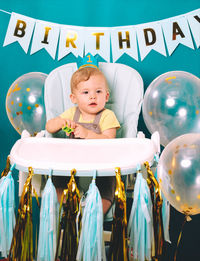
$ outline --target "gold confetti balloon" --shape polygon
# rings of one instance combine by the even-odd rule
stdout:
[[[158,165],[158,179],[163,193],[172,206],[178,210],[178,211],[187,215],[194,215],[200,213],[200,134],[194,133],[188,133],[180,136],[171,141],[165,148],[162,153]]]
[[[46,116],[44,102],[44,83],[47,76],[46,74],[38,72],[32,72],[23,75],[14,81],[8,91],[6,99],[6,109],[8,117],[11,123],[18,133],[21,134],[23,130],[27,130],[31,135],[34,135],[45,128]]]
[[[158,77],[150,84],[145,93],[144,98],[142,110],[145,123],[147,127],[151,134],[156,131],[158,131],[160,135],[160,141],[163,146],[165,146],[171,141],[175,138],[181,135],[188,133],[200,133],[200,98],[200,79],[194,75],[190,73],[182,71],[172,71],[163,74]]]

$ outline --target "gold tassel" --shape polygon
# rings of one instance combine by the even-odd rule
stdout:
[[[29,174],[25,183],[24,186],[19,205],[15,228],[14,229],[13,236],[10,249],[9,254],[8,260],[21,261],[32,261],[33,259],[33,238],[32,217],[32,181],[33,171],[32,167],[29,167]]]
[[[10,170],[11,165],[10,164],[10,158],[8,155],[6,163],[6,167],[5,168],[1,174],[1,177],[6,176],[7,176],[7,175]]]
[[[126,205],[126,198],[124,184],[121,179],[121,177],[120,168],[115,168],[116,180],[115,201],[115,211],[113,219],[112,230],[111,240],[110,253],[109,252],[112,261],[126,261],[128,260],[127,249],[127,226]]]
[[[74,176],[76,172],[75,168],[71,172],[71,178],[68,184],[67,185],[67,189],[64,190],[61,199],[59,213],[59,225],[57,243],[57,247],[55,259],[56,261],[59,255],[60,260],[65,261],[75,261],[78,247],[78,235],[80,232],[80,224],[81,216],[79,216],[79,230],[77,235],[76,224],[76,218],[79,211],[80,195],[78,188],[76,184]],[[61,216],[61,210],[62,212],[62,219]]]
[[[153,221],[154,229],[155,249],[155,260],[157,260],[161,257],[163,252],[164,236],[163,224],[162,215],[162,203],[163,201],[161,196],[161,192],[159,184],[156,179],[150,167],[148,162],[145,162],[144,164],[147,170],[148,177],[147,178],[147,182],[149,186],[150,190],[151,197],[153,206]]]

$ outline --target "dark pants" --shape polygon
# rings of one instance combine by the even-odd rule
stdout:
[[[115,176],[110,176],[106,177],[97,177],[96,180],[96,184],[100,192],[102,198],[106,199],[112,202],[113,202],[114,198],[115,189],[115,185],[116,181]],[[53,176],[52,179],[53,183],[56,188],[60,188],[65,189],[67,188],[67,185],[70,179],[70,177],[62,176]],[[76,182],[78,182],[78,177],[75,177]]]

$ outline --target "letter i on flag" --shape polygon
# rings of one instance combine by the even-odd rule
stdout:
[[[31,49],[31,54],[33,54],[40,50],[44,48],[50,55],[53,59],[55,59],[57,48],[58,39],[60,30],[59,25],[52,23],[37,20],[35,27],[32,44]]]

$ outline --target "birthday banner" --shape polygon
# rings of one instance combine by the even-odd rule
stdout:
[[[35,19],[12,12],[3,46],[6,46],[14,42],[18,42],[26,54],[29,49],[31,55],[44,48],[52,58],[59,60],[71,53],[75,56],[82,56],[89,51],[94,55],[99,54],[105,61],[110,61],[111,51],[112,50],[113,63],[116,61],[125,53],[137,61],[142,60],[153,50],[165,56],[171,55],[180,43],[181,44],[193,49],[200,47],[200,9],[178,16],[154,22],[136,25],[113,27],[88,27],[65,25],[52,23]]]

